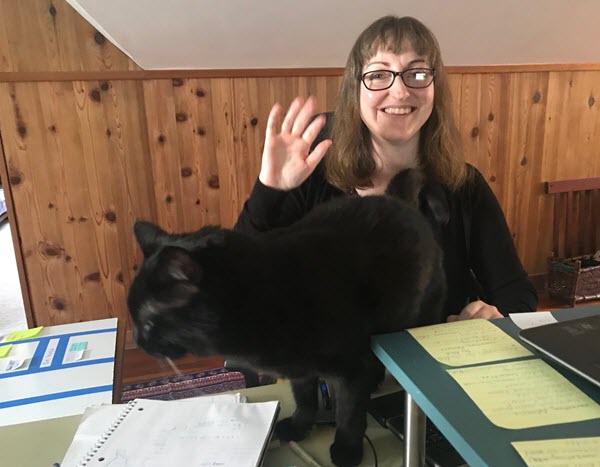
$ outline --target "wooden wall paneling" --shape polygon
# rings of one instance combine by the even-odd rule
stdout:
[[[194,231],[204,225],[207,209],[214,209],[209,205],[205,205],[206,185],[206,173],[211,162],[200,165],[207,152],[212,150],[201,144],[206,132],[206,121],[201,124],[201,119],[211,116],[211,106],[206,95],[210,93],[210,84],[206,80],[202,86],[194,80],[183,80],[173,79],[171,83],[173,94],[177,139],[180,170],[178,176],[181,187],[181,198],[176,201],[181,205],[182,218],[177,231]]]
[[[219,207],[220,224],[226,228],[232,227],[239,214],[239,207],[243,201],[240,196],[236,168],[235,143],[238,135],[234,94],[234,79],[213,79],[211,84],[212,94],[212,109],[214,130],[214,143],[216,159],[218,164],[217,171],[218,178],[214,180],[213,185],[218,192],[220,200]]]
[[[0,0],[0,66],[0,71],[27,72],[52,71],[138,70],[138,66],[97,31],[65,1],[33,0],[22,1],[8,0]]]
[[[143,82],[146,114],[146,122],[148,130],[150,157],[153,174],[155,197],[157,209],[157,218],[152,220],[168,232],[178,232],[184,224],[184,194],[182,189],[181,174],[180,147],[172,80],[151,80]]]
[[[447,75],[448,83],[450,89],[450,93],[452,101],[452,107],[456,124],[458,127],[460,123],[460,117],[461,107],[460,107],[462,95],[462,74],[453,74],[451,75]]]
[[[545,181],[554,180],[584,178],[598,176],[600,169],[599,157],[600,137],[600,114],[599,107],[594,96],[600,94],[599,89],[600,73],[595,70],[585,72],[549,72],[548,109],[544,138],[545,144],[543,177]]]
[[[506,161],[506,168],[504,173],[502,205],[518,251],[526,270],[540,271],[544,270],[551,246],[551,235],[539,234],[547,231],[552,222],[551,218],[552,206],[551,200],[544,192],[544,187],[541,181],[543,151],[544,143],[543,139],[547,89],[547,73],[521,73],[507,76],[508,84],[505,94],[502,98],[503,115],[499,120],[498,138],[502,141],[497,157]]]

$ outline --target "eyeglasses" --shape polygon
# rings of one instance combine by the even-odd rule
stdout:
[[[397,75],[401,78],[405,86],[411,88],[424,88],[430,86],[433,81],[436,74],[435,69],[425,68],[414,68],[398,72],[390,70],[376,70],[367,72],[362,75],[361,80],[367,89],[373,91],[385,90],[392,86]]]

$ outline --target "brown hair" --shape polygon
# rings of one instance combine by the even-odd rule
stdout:
[[[376,21],[361,33],[350,52],[346,65],[340,94],[330,135],[333,142],[325,159],[326,176],[329,182],[343,191],[347,191],[354,187],[371,187],[370,178],[375,170],[375,163],[371,155],[372,144],[369,130],[360,117],[359,98],[362,71],[365,63],[379,51],[384,51],[400,54],[408,44],[418,54],[424,57],[429,65],[436,70],[434,101],[431,115],[420,130],[419,160],[428,177],[442,183],[452,190],[459,188],[466,178],[466,168],[458,131],[455,124],[451,106],[451,95],[438,43],[432,32],[421,22],[411,17],[385,16]]]

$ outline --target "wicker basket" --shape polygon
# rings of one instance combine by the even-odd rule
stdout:
[[[573,308],[577,302],[600,299],[600,250],[593,255],[585,255],[566,259],[550,258],[549,263],[547,283],[547,291],[550,296],[563,300]]]

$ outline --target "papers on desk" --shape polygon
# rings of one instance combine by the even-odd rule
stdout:
[[[518,429],[587,420],[600,417],[600,406],[577,388],[559,373],[540,359],[528,360],[448,370],[449,374],[454,378],[494,425],[510,429]]]
[[[432,357],[444,364],[451,366],[460,366],[504,360],[533,355],[528,350],[511,337],[487,320],[481,319],[474,319],[410,329],[408,331],[425,349]]]
[[[511,443],[529,467],[559,467],[568,465],[583,466],[596,466],[600,465],[600,437],[591,437],[587,438],[557,439],[546,440],[524,441]]]
[[[193,458],[197,465],[219,465],[223,466],[246,465],[259,465],[270,439],[279,408],[279,402],[245,403],[238,394],[167,401],[136,399],[128,404],[103,406],[86,410],[72,443],[60,467],[72,467],[84,465],[93,460],[103,458],[105,464],[123,466],[143,465],[147,467],[170,465],[189,465]]]
[[[512,313],[508,315],[512,320],[519,328],[524,329],[541,326],[543,325],[556,323],[557,321],[555,317],[548,311],[543,312],[532,312]]]

